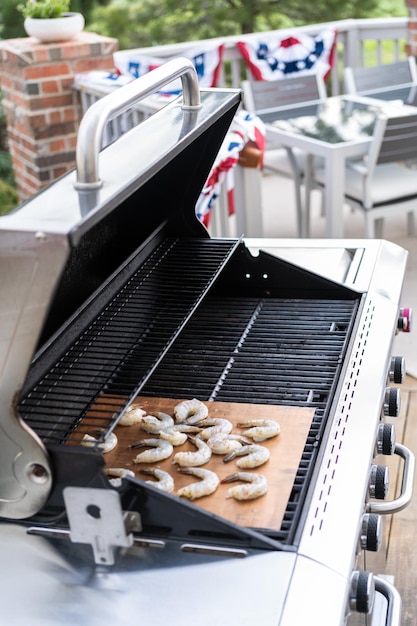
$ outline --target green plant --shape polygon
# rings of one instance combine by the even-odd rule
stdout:
[[[19,201],[17,192],[14,186],[11,185],[3,180],[0,179],[0,215],[4,215],[17,206]]]
[[[70,0],[29,0],[24,4],[19,4],[17,7],[18,11],[26,18],[28,17],[38,19],[45,19],[58,18],[62,16],[62,14],[69,11],[70,4]]]

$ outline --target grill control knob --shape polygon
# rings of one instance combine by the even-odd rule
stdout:
[[[377,465],[372,465],[371,470],[369,484],[369,497],[380,500],[384,500],[387,496],[389,488],[389,469],[387,466]]]
[[[399,312],[399,316],[397,326],[398,330],[405,332],[410,332],[412,328],[412,308],[401,308]]]
[[[404,357],[398,356],[393,356],[391,360],[389,371],[389,378],[390,382],[397,384],[401,384],[404,382],[406,373],[405,362]]]
[[[362,520],[361,537],[360,535],[361,548],[368,551],[378,552],[380,548],[382,540],[382,516],[375,514],[364,514]]]
[[[383,423],[378,426],[376,446],[376,453],[384,455],[390,455],[394,454],[395,444],[395,428],[393,424]]]
[[[375,583],[373,575],[371,572],[363,571],[354,571],[352,575],[351,581],[349,601],[351,609],[360,613],[368,614],[372,611],[375,595]]]
[[[394,417],[398,417],[400,410],[401,399],[400,394],[400,389],[396,388],[388,387],[385,391],[384,401],[383,408],[383,412],[385,416]]]

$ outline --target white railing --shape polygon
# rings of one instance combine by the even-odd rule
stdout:
[[[329,94],[336,95],[343,92],[342,74],[343,67],[351,66],[378,65],[384,62],[393,62],[406,58],[405,44],[407,40],[408,18],[381,19],[353,19],[331,22],[263,33],[254,33],[245,37],[258,37],[262,34],[268,37],[274,33],[281,39],[299,33],[304,33],[313,36],[326,29],[333,28],[337,30],[337,61],[328,80]],[[241,215],[237,216],[238,226],[248,236],[262,236],[262,228],[261,217],[256,223],[252,224],[251,214],[261,215],[260,173],[238,167],[235,178],[236,195],[239,200]],[[205,40],[200,40],[200,43],[224,43],[223,65],[219,77],[218,86],[240,88],[241,82],[248,77],[246,67],[236,44],[242,39],[243,35]],[[141,101],[133,110],[123,113],[108,123],[103,140],[104,146],[112,142],[125,132],[156,111],[152,101]],[[181,55],[196,47],[197,41],[135,49],[138,53],[163,59]],[[224,198],[220,197],[220,202],[216,203],[212,217],[212,234],[216,236],[232,236]],[[109,92],[83,80],[75,83],[75,89],[79,91],[84,112],[94,102]],[[369,50],[370,46],[372,51],[370,56]]]
[[[386,62],[392,62],[405,58],[405,43],[407,39],[408,18],[355,19],[350,19],[260,33],[254,33],[243,37],[258,37],[262,34],[268,36],[275,33],[281,38],[302,33],[314,35],[327,28],[337,28],[338,56],[338,62],[334,66],[330,81],[332,95],[337,95],[341,89],[341,75],[340,68],[347,66],[361,66],[365,64],[381,64],[383,60],[383,50],[388,43],[391,49]],[[246,69],[236,43],[242,39],[243,35],[199,41],[203,43],[209,41],[213,43],[217,41],[225,44],[223,63],[223,69],[221,73],[218,86],[240,87],[241,81],[247,77]],[[196,46],[196,41],[136,49],[142,54],[165,58],[180,54]],[[366,45],[370,41],[376,50],[370,59],[365,52]]]
[[[337,53],[338,61],[334,66],[329,81],[329,90],[333,96],[342,92],[342,68],[349,66],[378,65],[384,62],[393,62],[406,58],[405,46],[408,30],[408,18],[403,18],[357,19],[350,19],[280,30],[248,34],[243,37],[257,37],[261,35],[268,37],[273,34],[283,38],[300,33],[314,35],[325,29],[332,28],[337,29]],[[216,38],[208,40],[200,40],[201,45],[208,42],[215,43],[224,43],[223,65],[219,77],[218,86],[239,88],[242,81],[247,78],[247,70],[236,44],[244,35]],[[179,43],[135,49],[140,54],[163,58],[178,56],[197,46],[197,41]],[[83,89],[87,92],[91,91],[91,101],[105,95],[93,87]],[[370,43],[374,51],[369,52]]]

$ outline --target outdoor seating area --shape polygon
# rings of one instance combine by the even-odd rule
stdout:
[[[226,189],[220,191],[216,189],[205,212],[205,222],[215,236],[236,235],[236,227],[249,236],[265,236],[261,218],[253,220],[250,214],[261,215],[265,192],[263,182],[265,174],[291,178],[296,225],[296,236],[311,237],[310,220],[311,192],[320,189],[326,237],[344,237],[343,207],[348,200],[365,209],[363,236],[372,237],[382,232],[374,229],[374,221],[388,210],[404,209],[408,215],[408,233],[413,232],[414,170],[410,169],[415,155],[396,151],[388,157],[380,153],[383,119],[409,113],[409,124],[397,141],[403,144],[407,134],[413,143],[413,99],[417,73],[414,57],[406,58],[397,45],[393,62],[362,66],[357,43],[355,52],[339,25],[327,24],[300,30],[296,38],[285,32],[253,34],[238,41],[224,41],[193,42],[193,47],[165,47],[150,54],[147,49],[122,51],[115,54],[117,75],[91,72],[76,77],[75,88],[80,92],[84,111],[97,99],[133,78],[138,76],[178,54],[192,57],[202,87],[223,85],[226,81],[225,64],[231,64],[231,84],[243,89],[243,109],[259,118],[259,129],[264,125],[265,143],[261,172],[250,172],[234,157],[232,172],[220,181]],[[154,112],[176,95],[182,86],[178,83],[138,103],[133,109],[110,121],[105,137],[105,145]],[[369,200],[372,176],[395,171],[410,183],[401,187],[400,203],[396,202],[393,209],[393,194],[380,194],[376,203]],[[346,64],[342,75],[334,75],[341,55]],[[392,158],[392,165],[381,167],[381,162]],[[240,202],[230,202],[231,189]],[[246,70],[246,78],[242,80],[242,63]],[[384,189],[392,187],[388,177]],[[387,123],[387,133],[391,133],[392,124]],[[362,186],[367,199],[362,201]],[[316,54],[319,41],[321,54]]]

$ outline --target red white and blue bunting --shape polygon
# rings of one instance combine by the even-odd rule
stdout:
[[[241,109],[237,113],[223,142],[208,178],[202,190],[196,205],[196,215],[207,228],[210,224],[211,211],[220,194],[222,184],[226,184],[228,216],[235,213],[234,191],[234,169],[238,162],[240,153],[247,143],[251,143],[263,153],[265,148],[265,127],[261,119],[253,114]]]
[[[193,63],[197,73],[198,80],[200,87],[216,87],[218,82],[219,74],[221,70],[224,46],[224,44],[212,44],[202,45],[181,53],[181,56],[190,59]],[[114,53],[114,62],[117,71],[120,75],[130,77],[134,79],[139,77],[175,58],[178,58],[178,55],[163,58],[154,56],[144,55],[139,50],[131,49],[132,50],[119,51]],[[160,91],[164,93],[176,95],[181,93],[182,88],[181,79],[177,79],[165,87]]]
[[[337,30],[327,29],[314,36],[299,34],[282,39],[275,35],[250,37],[237,43],[240,52],[254,79],[264,81],[271,81],[295,75],[303,75],[311,73],[318,73],[326,79],[334,65],[337,34]]]

